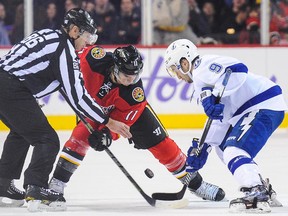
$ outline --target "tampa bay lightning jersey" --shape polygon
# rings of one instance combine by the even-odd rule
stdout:
[[[231,75],[221,100],[221,103],[225,105],[223,122],[227,122],[233,125],[245,114],[251,111],[261,109],[267,109],[277,111],[287,110],[287,106],[284,98],[282,94],[282,89],[275,83],[265,77],[254,74],[249,71],[246,65],[236,59],[231,57],[212,55],[204,55],[195,62],[193,71],[190,75],[193,81],[194,88],[195,88],[194,98],[200,101],[200,94],[203,87],[213,87],[213,93],[216,97],[218,95],[221,88],[223,79],[228,68],[232,71]]]

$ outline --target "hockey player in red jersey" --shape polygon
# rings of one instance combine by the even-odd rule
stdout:
[[[130,130],[135,149],[146,149],[178,179],[187,186],[192,193],[206,200],[219,201],[223,199],[225,195],[224,191],[217,186],[203,181],[201,176],[198,172],[190,173],[186,173],[186,156],[172,139],[168,135],[166,130],[149,104],[146,100],[141,78],[140,78],[143,66],[143,62],[141,56],[138,51],[133,45],[117,48],[113,53],[107,52],[100,47],[94,46],[85,48],[83,52],[79,53],[85,86],[89,93],[109,116],[130,126]],[[49,185],[50,189],[64,194],[64,187],[85,156],[90,146],[97,151],[102,151],[111,145],[112,139],[117,140],[120,136],[111,132],[103,125],[87,119],[97,133],[90,134],[83,123],[80,121],[74,129],[70,138],[66,143],[61,153],[54,173]],[[200,154],[199,160],[201,160]]]

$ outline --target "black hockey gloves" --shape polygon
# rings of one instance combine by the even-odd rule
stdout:
[[[106,148],[107,148],[111,145],[112,141],[112,137],[108,128],[104,128],[100,131],[94,130],[93,132],[88,138],[89,145],[95,150],[98,151],[102,151]]]

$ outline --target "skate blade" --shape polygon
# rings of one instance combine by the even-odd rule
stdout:
[[[283,207],[282,203],[276,199],[272,199],[268,201],[270,206],[273,207]]]
[[[49,212],[60,211],[66,211],[67,209],[66,203],[64,202],[51,202],[50,204],[46,204],[44,203],[40,200],[30,200],[32,201],[28,201],[27,207],[28,211],[33,212],[40,212],[45,211]]]
[[[24,205],[24,199],[22,200],[16,200],[5,197],[0,197],[0,207],[20,207]]]
[[[257,204],[257,208],[251,208],[247,209],[245,204],[243,203],[237,203],[231,204],[229,208],[229,212],[234,213],[270,213],[271,211],[270,205],[266,202],[258,202]]]
[[[168,201],[160,200],[156,200],[155,207],[160,208],[170,208],[175,209],[184,208],[188,206],[189,202],[189,200],[187,199],[182,199],[180,200],[169,201],[167,200]]]

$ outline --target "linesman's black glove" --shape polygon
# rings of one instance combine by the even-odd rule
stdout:
[[[111,145],[112,141],[112,137],[108,128],[103,128],[101,131],[95,130],[93,132],[88,138],[89,145],[95,150],[98,151],[102,151],[106,148],[107,148]]]

